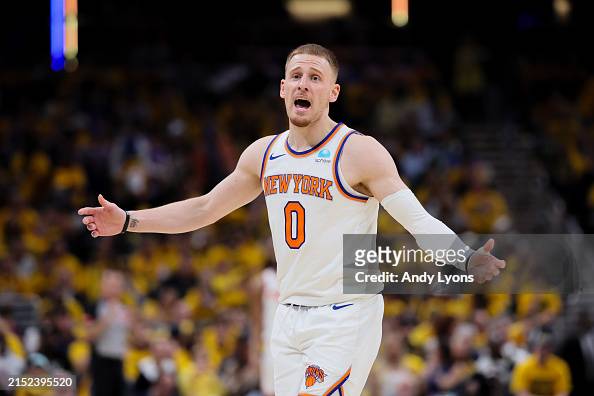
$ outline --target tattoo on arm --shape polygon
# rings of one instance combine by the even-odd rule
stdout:
[[[127,228],[134,228],[138,225],[139,221],[138,219],[132,218],[130,220],[129,227]]]

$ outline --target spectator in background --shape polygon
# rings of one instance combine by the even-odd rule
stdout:
[[[487,76],[485,70],[485,64],[488,58],[488,54],[486,49],[472,37],[467,37],[456,50],[454,56],[453,75],[454,90],[459,99],[458,106],[464,118],[468,119],[473,118],[481,118],[484,113],[484,96],[488,86]]]
[[[192,257],[188,252],[184,252],[181,256],[179,267],[165,278],[161,283],[161,287],[174,289],[181,298],[185,297],[189,290],[199,287],[198,276],[192,262]]]
[[[467,323],[461,323],[456,325],[452,331],[452,335],[448,338],[442,337],[439,342],[439,363],[429,377],[429,394],[434,395],[438,395],[444,393],[449,393],[457,395],[485,395],[485,390],[484,377],[478,374],[476,369],[475,360],[476,352],[473,347],[476,334],[476,329],[474,325]]]
[[[24,350],[18,337],[11,330],[7,321],[0,317],[0,381],[4,381],[7,376],[16,376],[21,374],[25,367]],[[8,384],[0,383],[3,388]]]
[[[479,355],[476,362],[477,372],[481,374],[486,380],[493,395],[506,394],[506,390],[508,386],[513,365],[512,360],[503,354],[503,348],[505,343],[510,322],[510,318],[506,315],[503,315],[488,321],[486,332],[485,346],[479,350]]]
[[[418,183],[420,179],[426,172],[430,166],[433,159],[433,154],[421,138],[413,138],[410,149],[404,153],[401,159],[401,170],[404,176],[414,184]]]
[[[80,340],[76,340],[69,345],[68,352],[68,357],[70,365],[72,368],[72,372],[76,379],[77,396],[91,396],[91,381],[92,381],[90,369],[91,361],[91,350],[90,346],[86,341]]]
[[[92,396],[112,396],[125,395],[125,386],[123,374],[123,359],[127,349],[127,338],[131,323],[131,315],[128,309],[121,301],[121,297],[124,290],[124,279],[122,273],[107,269],[102,275],[101,284],[101,296],[97,303],[96,312],[96,319],[88,330],[90,339],[94,342],[92,369],[93,380],[92,389]]]
[[[73,320],[66,308],[60,305],[47,312],[47,318],[42,325],[41,342],[42,340],[40,352],[54,363],[58,364],[65,369],[71,369],[70,362],[68,358],[68,353],[69,345],[73,342],[74,338],[72,332],[73,324]]]
[[[179,368],[178,363],[180,358],[176,359],[177,346],[168,336],[155,336],[151,343],[151,354],[142,359],[138,363],[140,377],[137,381],[135,391],[136,396],[146,395],[157,396],[175,396],[180,394],[178,389],[177,380]]]
[[[512,375],[512,379],[510,387],[512,393],[518,396],[538,395],[547,396],[567,396],[571,390],[571,380],[569,367],[564,360],[552,354],[552,350],[553,344],[551,335],[542,331],[538,331],[534,335],[534,352],[529,358],[515,367]]]
[[[573,389],[571,394],[576,396],[590,393],[594,387],[594,327],[589,314],[585,311],[579,312],[577,327],[576,331],[565,339],[559,351],[559,356],[568,363],[572,377]]]
[[[424,369],[424,363],[421,357],[406,352],[403,334],[390,333],[384,338],[383,349],[383,358],[379,361],[371,382],[374,395],[385,396],[416,396],[421,394],[422,384],[419,374]]]
[[[500,193],[489,186],[492,180],[493,174],[492,170],[486,163],[476,163],[471,166],[470,173],[470,188],[461,199],[459,206],[461,212],[471,230],[480,233],[504,232],[509,229],[511,224],[505,199]]]
[[[226,388],[216,373],[216,369],[209,359],[207,350],[196,343],[193,348],[193,362],[180,373],[180,381],[181,394],[184,396],[191,396],[196,389],[200,389],[202,394],[210,396],[222,396],[226,394]]]
[[[33,353],[28,356],[27,368],[24,373],[20,374],[24,377],[40,378],[43,377],[56,377],[62,373],[54,367],[51,364],[45,355],[38,353]],[[15,390],[15,396],[53,396],[57,393],[52,389],[40,387],[21,387]],[[70,396],[73,396],[72,389],[64,387],[65,393]]]

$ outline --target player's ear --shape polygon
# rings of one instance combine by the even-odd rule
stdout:
[[[285,97],[285,80],[283,79],[281,79],[280,84],[280,97],[284,99]]]
[[[334,85],[330,94],[330,98],[329,101],[332,102],[336,102],[336,101],[338,98],[340,91],[340,85],[336,83]]]

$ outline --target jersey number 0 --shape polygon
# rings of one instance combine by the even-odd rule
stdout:
[[[305,241],[305,210],[299,201],[289,201],[284,208],[285,224],[285,240],[288,246],[292,249],[299,249]]]

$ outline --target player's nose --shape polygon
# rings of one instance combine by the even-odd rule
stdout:
[[[302,77],[299,81],[297,87],[300,90],[308,90],[307,79]]]

